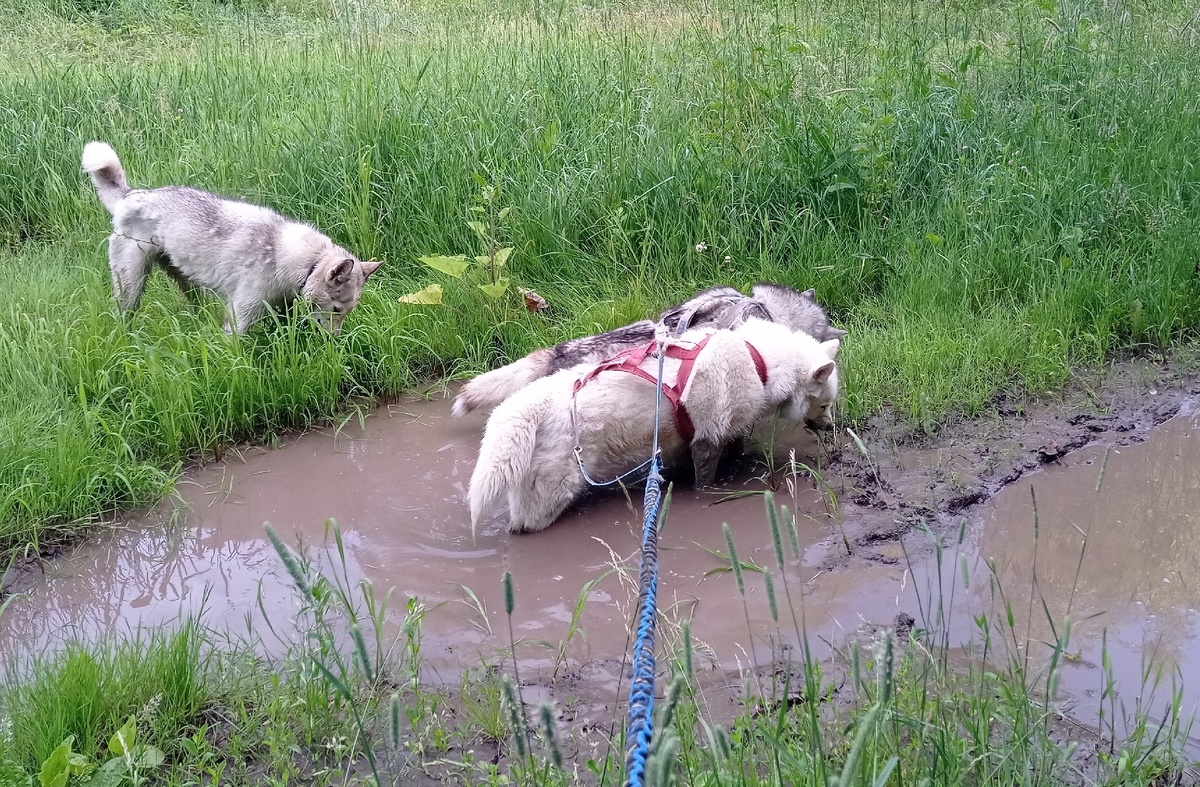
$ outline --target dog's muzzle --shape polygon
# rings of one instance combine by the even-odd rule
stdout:
[[[311,314],[313,320],[322,328],[328,331],[335,336],[339,335],[341,331],[341,321],[337,319],[337,316],[321,311],[316,311]]]
[[[834,423],[827,421],[823,422],[810,419],[805,419],[805,425],[808,429],[819,432],[828,432],[834,430]]]

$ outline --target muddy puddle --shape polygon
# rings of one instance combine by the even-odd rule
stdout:
[[[1027,640],[1032,664],[1045,658],[1068,617],[1072,624],[1062,676],[1063,708],[1077,719],[1098,720],[1102,705],[1107,718],[1124,716],[1121,708],[1147,710],[1152,718],[1161,718],[1175,686],[1179,687],[1185,717],[1200,708],[1200,472],[1200,417],[1193,402],[1178,415],[1152,431],[1144,443],[1120,447],[1097,445],[1083,448],[1006,488],[988,505],[964,551],[969,575],[966,611],[990,610],[995,623],[1003,621],[1004,599],[1014,608],[1018,641]],[[951,627],[963,639],[969,627],[958,615]],[[1104,699],[1104,690],[1110,683],[1116,686],[1115,698]],[[998,582],[991,582],[990,558]]]
[[[370,579],[378,589],[394,588],[393,623],[400,623],[408,596],[426,604],[421,655],[428,673],[449,680],[509,645],[501,576],[511,570],[515,585],[514,631],[523,663],[545,669],[623,658],[634,601],[640,529],[640,491],[634,491],[632,508],[621,493],[598,494],[542,533],[511,537],[500,523],[490,524],[472,539],[465,494],[485,418],[452,419],[449,399],[413,400],[386,406],[359,424],[309,433],[278,449],[256,448],[188,473],[173,496],[142,519],[91,541],[47,565],[44,576],[26,576],[24,591],[3,617],[0,647],[41,651],[64,639],[163,624],[202,609],[208,626],[242,634],[283,628],[298,609],[291,583],[262,528],[269,521],[287,542],[319,548],[326,540],[326,518],[335,518],[342,529],[349,580]],[[660,606],[666,613],[663,637],[678,636],[678,623],[690,617],[699,650],[712,663],[730,667],[768,658],[777,641],[761,575],[748,571],[746,609],[728,567],[722,523],[731,523],[741,560],[774,567],[774,551],[760,495],[717,503],[720,497],[679,488],[671,499],[669,520],[661,540]],[[857,571],[832,573],[794,559],[787,575],[798,597],[803,588],[810,632],[829,642],[843,641],[866,617],[893,614]],[[805,548],[826,541],[831,533],[826,510],[815,490],[805,486],[790,496],[782,489],[781,500],[800,512],[798,536]],[[583,586],[597,578],[577,620],[564,665],[546,644],[566,641]],[[799,431],[792,434],[801,452],[813,450],[811,438]],[[283,648],[281,641],[264,635],[264,650]],[[764,484],[743,476],[747,488],[764,489]]]
[[[394,634],[409,596],[426,604],[421,655],[428,678],[454,682],[463,669],[496,660],[508,641],[501,577],[509,569],[515,579],[514,629],[524,677],[538,671],[544,681],[563,669],[614,691],[633,609],[640,522],[640,491],[630,506],[620,494],[597,495],[542,533],[511,537],[496,523],[471,538],[465,494],[484,418],[451,419],[448,398],[397,402],[346,428],[313,431],[274,449],[256,448],[189,472],[174,494],[146,516],[25,574],[14,588],[20,593],[0,623],[0,647],[5,653],[42,652],[66,639],[165,624],[203,608],[206,625],[236,636],[255,630],[268,653],[283,650],[283,641],[265,634],[264,615],[283,636],[298,606],[290,581],[264,534],[263,522],[271,522],[286,541],[320,551],[330,516],[342,526],[348,575],[395,591],[391,607]],[[1086,724],[1098,719],[1107,661],[1125,712],[1166,702],[1173,673],[1196,674],[1200,659],[1200,478],[1200,423],[1186,410],[1149,433],[1146,442],[1112,449],[1096,444],[1071,452],[1004,488],[993,500],[942,517],[938,531],[947,543],[940,575],[926,536],[901,525],[900,513],[873,511],[898,522],[891,536],[854,540],[855,520],[870,507],[842,506],[840,526],[821,490],[809,479],[778,485],[779,500],[797,512],[801,557],[789,560],[786,582],[818,656],[876,628],[894,626],[901,612],[926,629],[944,628],[955,646],[977,636],[975,615],[991,612],[993,635],[1036,663],[1048,653],[1043,601],[1057,625],[1069,614],[1073,627],[1061,689],[1063,707]],[[721,523],[731,524],[741,560],[774,568],[776,560],[760,496],[725,501],[684,488],[675,491],[661,545],[661,639],[677,642],[679,622],[690,618],[699,655],[726,670],[751,666],[797,638],[777,575],[781,623],[771,621],[762,574],[747,570],[745,606],[727,566]],[[794,447],[802,460],[822,453],[802,431],[778,440],[778,456]],[[1153,694],[1143,679],[1145,658],[1164,664],[1163,685]],[[568,638],[584,585],[597,578],[581,609],[563,661],[551,649]],[[1005,617],[996,582],[1015,611],[1016,635],[998,630]],[[854,479],[831,476],[831,487],[848,501],[857,495]],[[1200,677],[1183,685],[1185,711],[1200,701]],[[742,488],[764,489],[763,481],[743,472]],[[954,543],[960,520],[967,523],[963,544]],[[1031,485],[1038,505],[1036,539]],[[936,461],[914,453],[912,464]]]

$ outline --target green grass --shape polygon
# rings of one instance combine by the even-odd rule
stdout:
[[[1195,85],[1200,59],[1192,7],[1179,1],[1127,7],[1100,2],[718,4],[496,0],[492,3],[282,0],[0,0],[8,24],[0,34],[0,457],[0,548],[37,548],[112,510],[157,500],[187,458],[335,415],[352,398],[395,393],[422,380],[481,370],[549,342],[647,316],[705,286],[766,278],[815,289],[849,336],[843,355],[843,417],[854,424],[887,406],[926,430],[986,410],[997,395],[1056,391],[1076,367],[1095,367],[1117,350],[1193,340],[1199,319],[1200,177],[1193,163],[1200,141]],[[387,260],[338,341],[293,323],[263,327],[241,342],[225,339],[217,303],[193,313],[160,277],[128,322],[113,315],[103,246],[108,220],[78,168],[82,144],[95,137],[114,144],[135,186],[185,183],[260,202],[313,222],[362,256]],[[549,317],[527,315],[512,297],[498,304],[419,265],[418,254],[479,252],[466,220],[483,181],[497,186],[500,204],[512,207],[499,239],[515,246],[510,275],[551,302]],[[395,298],[435,280],[447,285],[446,308],[400,306]]]
[[[35,657],[27,666],[9,670],[2,691],[6,734],[0,742],[0,761],[6,759],[29,768],[41,764],[68,735],[75,735],[75,750],[95,756],[132,713],[140,717],[142,737],[158,743],[171,742],[179,730],[194,723],[215,689],[209,683],[207,633],[194,621],[188,621],[172,633],[144,632],[91,644],[74,642],[53,655]]]

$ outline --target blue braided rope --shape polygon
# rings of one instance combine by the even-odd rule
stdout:
[[[629,702],[628,747],[626,761],[626,787],[642,787],[652,739],[655,673],[655,654],[656,597],[658,576],[657,521],[662,500],[660,472],[662,465],[658,442],[658,429],[660,421],[664,354],[660,345],[655,411],[653,449],[643,505],[643,531],[641,557],[638,627],[633,654],[633,676],[630,687]]]

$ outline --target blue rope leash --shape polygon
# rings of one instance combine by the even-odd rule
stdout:
[[[577,443],[574,452],[579,468],[586,482],[593,487],[605,487],[620,484],[648,469],[643,504],[643,534],[642,538],[637,632],[633,653],[633,676],[630,687],[629,700],[628,747],[626,761],[626,787],[642,787],[652,739],[655,675],[655,654],[656,599],[658,572],[657,530],[662,501],[661,478],[662,461],[659,443],[659,432],[665,358],[665,335],[657,336],[658,356],[653,442],[651,456],[647,461],[609,481],[595,481],[588,473],[582,457],[582,447]]]
[[[653,448],[643,505],[644,512],[640,575],[639,611],[637,633],[633,654],[633,677],[630,685],[629,702],[628,747],[626,761],[626,787],[642,787],[652,738],[654,705],[656,598],[658,574],[657,523],[662,500],[660,471],[662,464],[658,441],[658,430],[660,421],[664,359],[663,342],[659,340],[659,363],[656,392]]]

